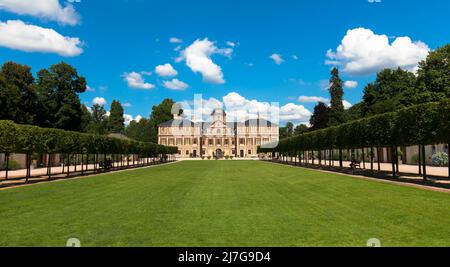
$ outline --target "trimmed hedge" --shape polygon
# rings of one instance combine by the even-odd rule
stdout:
[[[450,143],[450,99],[446,99],[439,102],[428,103],[409,107],[394,112],[383,114],[354,121],[337,126],[307,133],[297,136],[279,141],[278,145],[274,148],[260,147],[258,149],[259,153],[270,153],[277,152],[283,154],[294,154],[303,151],[316,151],[332,149],[352,149],[376,147],[408,146],[419,145],[428,145],[446,143]]]
[[[41,128],[36,126],[14,124],[12,121],[0,121],[0,153],[10,154],[13,153],[20,153],[63,154],[118,154],[139,155],[143,157],[156,157],[160,155],[172,155],[177,153],[177,147],[169,147],[156,144],[120,139],[111,137],[73,132],[56,129]]]

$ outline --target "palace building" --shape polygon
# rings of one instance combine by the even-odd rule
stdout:
[[[275,142],[279,140],[279,129],[278,125],[264,119],[251,119],[244,122],[227,122],[227,115],[223,109],[217,109],[212,112],[210,122],[201,122],[195,123],[180,116],[174,114],[174,119],[159,125],[158,134],[158,143],[162,145],[177,146],[179,157],[187,158],[204,157],[216,157],[221,158],[225,156],[230,156],[240,158],[254,158],[258,157],[257,148],[263,144]]]

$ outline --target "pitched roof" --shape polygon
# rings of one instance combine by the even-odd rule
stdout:
[[[162,127],[194,127],[195,125],[195,123],[189,120],[185,119],[172,119],[172,120],[162,123],[157,126]]]
[[[267,120],[263,119],[251,119],[244,122],[245,126],[260,126],[273,127],[277,126],[277,125]]]

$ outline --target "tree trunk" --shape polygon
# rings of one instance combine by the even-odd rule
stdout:
[[[381,170],[381,154],[380,152],[381,150],[378,146],[377,151],[377,162],[378,172],[382,171]]]
[[[373,173],[374,167],[374,151],[372,146],[371,148],[371,153],[370,151],[371,157],[370,161],[371,159],[371,170]]]
[[[343,168],[343,159],[342,150],[340,147],[339,152],[339,160],[340,168]]]
[[[418,158],[419,176],[423,175],[422,174],[422,156],[421,147],[419,144],[418,149]]]
[[[450,179],[450,144],[448,144],[447,147],[448,147],[447,151],[448,163],[448,176]]]
[[[69,177],[70,173],[70,156],[71,155],[67,154],[67,177]]]
[[[363,169],[366,169],[365,158],[365,148],[363,148],[362,151],[363,167]]]
[[[395,159],[394,146],[391,146],[391,156],[392,170],[393,176],[395,179],[396,175],[396,170],[395,166],[396,168]]]
[[[395,146],[395,156],[396,168],[398,174],[399,172],[399,161],[398,148],[399,147]]]
[[[9,166],[9,160],[10,154],[8,153],[5,154],[6,163],[5,176],[5,180],[8,180]]]
[[[49,180],[53,179],[52,178],[51,165],[51,154],[48,154],[48,164],[47,162],[48,172]]]
[[[423,178],[426,182],[427,180],[427,175],[426,162],[426,158],[425,145],[422,145],[422,158],[423,174]]]

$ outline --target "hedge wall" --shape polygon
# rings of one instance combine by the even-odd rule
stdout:
[[[377,147],[408,146],[419,145],[446,144],[450,143],[450,99],[446,99],[439,102],[428,103],[409,107],[390,113],[383,114],[354,121],[338,126],[307,133],[287,139],[281,140],[275,148],[259,147],[259,153],[267,153],[276,152],[286,154],[296,153],[302,151],[315,151],[331,149],[351,149]]]
[[[156,157],[159,155],[172,155],[177,153],[178,149],[175,147],[169,147],[156,144],[128,140],[124,140],[110,137],[66,131],[57,129],[50,129],[27,125],[19,125],[9,121],[0,121],[0,153],[10,154],[11,153],[30,153],[53,154],[61,153],[62,154],[130,154],[139,155],[143,157]]]

